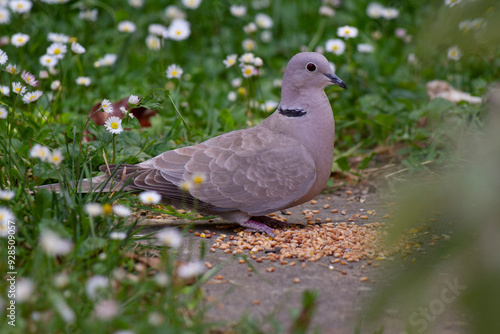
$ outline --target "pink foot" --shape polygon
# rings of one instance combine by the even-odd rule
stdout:
[[[239,224],[243,227],[246,227],[249,231],[254,232],[264,232],[266,233],[274,239],[275,235],[272,228],[263,223],[256,221],[250,219],[250,220]]]

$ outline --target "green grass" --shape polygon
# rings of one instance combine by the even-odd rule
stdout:
[[[218,325],[207,323],[201,285],[214,271],[203,274],[195,283],[177,278],[175,274],[176,250],[161,247],[160,270],[170,277],[167,286],[159,286],[154,279],[155,269],[148,267],[145,273],[137,272],[136,263],[124,253],[137,250],[137,231],[123,219],[113,214],[91,218],[85,211],[86,204],[95,202],[112,205],[120,204],[134,209],[141,206],[136,196],[120,193],[79,194],[66,182],[96,175],[104,162],[135,164],[168,150],[196,143],[228,131],[257,124],[270,114],[260,107],[268,99],[279,103],[280,89],[274,82],[281,78],[286,63],[297,52],[324,47],[327,40],[335,38],[338,26],[349,25],[359,28],[359,37],[347,40],[346,52],[342,55],[324,54],[336,65],[336,73],[349,87],[345,91],[335,87],[325,90],[332,104],[336,121],[336,162],[332,170],[349,170],[351,156],[364,158],[358,168],[365,168],[375,156],[375,147],[403,144],[396,158],[412,169],[429,160],[444,165],[452,161],[446,149],[467,138],[460,133],[472,123],[482,125],[482,107],[461,103],[456,105],[440,99],[429,102],[425,89],[425,82],[435,79],[447,80],[456,87],[477,96],[485,95],[488,85],[500,75],[497,16],[500,9],[494,1],[482,1],[449,8],[440,1],[406,1],[398,3],[399,16],[395,20],[373,19],[366,15],[367,1],[344,1],[332,18],[318,15],[320,1],[253,1],[265,7],[255,9],[246,1],[203,1],[198,9],[187,9],[177,0],[191,26],[190,38],[182,41],[165,40],[160,51],[149,50],[145,43],[150,23],[171,24],[165,16],[165,5],[151,0],[137,10],[124,1],[99,1],[87,0],[54,5],[36,1],[28,14],[11,13],[10,23],[0,25],[2,37],[24,32],[31,38],[25,46],[1,44],[9,59],[0,72],[0,84],[12,88],[12,82],[23,82],[19,73],[14,75],[5,71],[7,64],[17,64],[17,68],[35,74],[39,82],[36,88],[28,87],[28,91],[43,90],[43,95],[36,103],[25,104],[16,93],[0,96],[0,105],[8,111],[7,119],[0,119],[0,188],[15,191],[14,199],[0,203],[16,217],[16,276],[31,279],[35,287],[28,301],[17,303],[16,328],[0,322],[1,333],[51,332],[112,333],[121,329],[135,331],[205,332]],[[142,97],[141,105],[158,111],[150,128],[140,130],[136,120],[128,120],[131,129],[115,136],[88,119],[89,108],[103,99],[117,101],[132,94]],[[78,55],[69,50],[46,80],[40,77],[40,70],[47,70],[38,62],[51,43],[47,39],[49,31],[66,34],[86,48],[86,52]],[[88,278],[97,275],[108,277],[113,283],[102,296],[119,304],[119,313],[111,320],[95,320],[93,311],[98,301],[91,299],[84,290]],[[264,61],[258,76],[244,79],[237,65],[226,70],[222,62],[228,54],[243,55],[242,40],[252,38],[258,46],[252,52]],[[40,244],[40,234],[48,229],[74,245],[69,253],[55,257],[48,255]],[[261,41],[262,28],[249,35],[242,30],[261,11],[273,19],[270,42]],[[64,160],[58,167],[29,156],[35,143],[61,150]],[[488,23],[483,29],[466,33],[457,30],[459,21],[481,17]],[[41,191],[35,196],[26,191],[40,184],[63,182],[62,195]],[[0,238],[0,272],[4,275],[8,270],[7,254],[8,238]],[[164,72],[170,64],[179,64],[185,73],[178,79],[167,79]],[[99,10],[96,22],[85,21],[78,17],[80,7]],[[249,5],[247,14],[240,18],[230,15],[229,6],[236,3]],[[117,24],[124,19],[134,22],[138,30],[131,34],[117,31]],[[116,64],[95,68],[94,63],[106,54],[117,54]],[[446,51],[453,45],[459,45],[464,55],[457,61],[447,59]],[[311,317],[313,294],[305,296],[303,316]],[[371,43],[376,51],[368,54],[357,52],[358,43]],[[53,277],[62,273],[69,278],[66,287],[57,286]],[[77,85],[76,78],[87,75],[93,81],[89,87]],[[116,279],[117,268],[133,275],[138,279]],[[112,231],[126,231],[125,240],[110,240]],[[75,315],[73,320],[64,319],[60,311],[68,306]],[[408,36],[406,41],[395,36],[396,28],[406,28]],[[163,320],[158,326],[147,320],[151,314]],[[51,82],[60,80],[61,89],[51,90]],[[231,81],[242,78],[242,87],[232,87]],[[85,128],[95,140],[84,142]],[[418,63],[407,62],[409,54],[415,54]],[[455,131],[449,132],[439,126],[452,124]],[[0,290],[6,291],[9,282],[1,280]],[[263,324],[251,324],[252,331],[258,332]],[[237,92],[235,102],[228,99],[229,92]],[[418,125],[424,119],[428,120],[428,126]],[[3,294],[0,305],[9,301]],[[7,223],[2,219],[3,232]]]

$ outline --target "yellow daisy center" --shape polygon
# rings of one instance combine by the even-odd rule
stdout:
[[[252,72],[252,70],[250,69],[246,69],[245,72],[245,74],[250,75]]]
[[[107,203],[103,205],[103,211],[105,215],[110,215],[112,212],[112,206],[108,203]]]
[[[20,88],[15,88],[14,90],[17,92],[21,91],[20,90]]]
[[[24,7],[22,3],[19,3],[17,6],[18,9],[22,9]]]
[[[60,160],[58,156],[53,156],[52,159],[54,162],[58,162]]]
[[[203,177],[199,176],[195,176],[193,179],[193,182],[196,184],[202,184],[203,182]]]
[[[112,122],[110,126],[110,127],[114,129],[118,129],[119,127],[118,123],[114,122]]]
[[[30,101],[31,101],[37,96],[33,95],[30,97]]]
[[[336,50],[338,49],[338,46],[333,46],[333,49]]]
[[[177,30],[176,33],[178,35],[179,35],[183,32],[181,30]]]
[[[178,73],[178,71],[177,70],[173,70],[172,72],[172,76],[176,76]]]
[[[54,52],[55,55],[59,54],[60,52],[61,54],[61,50],[59,49],[55,49]]]
[[[345,32],[347,34],[351,33],[350,32],[350,30],[346,29]]]
[[[16,40],[20,43],[22,43],[24,39],[21,37],[20,37]]]

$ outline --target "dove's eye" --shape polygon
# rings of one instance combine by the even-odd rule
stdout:
[[[306,66],[306,70],[310,72],[314,72],[316,69],[317,68],[315,64],[313,63],[308,63]]]

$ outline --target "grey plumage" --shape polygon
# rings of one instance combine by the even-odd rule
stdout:
[[[166,202],[194,204],[199,212],[218,215],[225,219],[256,230],[264,231],[273,236],[272,229],[263,222],[266,218],[262,216],[303,203],[315,197],[325,185],[329,177],[333,161],[334,131],[334,122],[332,110],[324,91],[326,85],[335,84],[345,88],[345,84],[334,74],[326,58],[317,53],[305,52],[294,56],[287,65],[283,80],[280,105],[276,111],[258,125],[248,129],[233,131],[192,146],[165,152],[145,162],[134,165],[121,165],[115,175],[115,179],[124,181],[133,178],[124,190],[130,191],[153,190],[161,194]],[[200,185],[192,188],[188,194],[178,189],[182,182],[191,179],[194,174],[203,174],[207,179]],[[96,189],[109,175],[102,175],[80,184],[81,190],[88,191],[90,180]],[[100,170],[109,173],[104,165]]]

